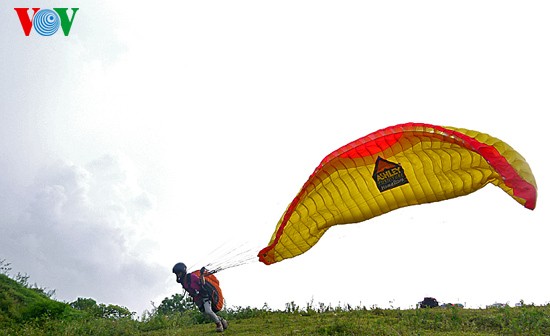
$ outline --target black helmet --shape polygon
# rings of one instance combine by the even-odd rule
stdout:
[[[180,273],[186,274],[187,272],[187,268],[185,264],[181,262],[180,262],[176,264],[175,264],[173,268],[173,273],[177,274]]]

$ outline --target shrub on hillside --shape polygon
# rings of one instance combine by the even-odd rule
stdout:
[[[94,300],[90,298],[79,298],[75,301],[70,303],[70,306],[75,309],[82,311],[88,314],[93,317],[100,318],[114,319],[118,319],[131,318],[135,313],[131,312],[125,307],[110,304],[108,305],[103,304],[99,304]]]

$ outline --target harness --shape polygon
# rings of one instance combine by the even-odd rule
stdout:
[[[199,303],[199,298],[207,299],[211,302],[212,310],[216,312],[220,311],[223,307],[224,303],[224,299],[218,280],[213,274],[209,274],[204,277],[204,284],[201,283],[201,287],[199,291],[193,294],[190,293],[190,295],[194,300],[195,302]],[[200,272],[198,270],[191,273],[186,274],[184,279],[185,287],[191,289],[191,274],[196,274],[199,278]]]

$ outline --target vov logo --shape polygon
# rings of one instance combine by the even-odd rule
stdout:
[[[32,16],[28,15],[31,8],[14,8],[18,16],[25,35],[29,37],[32,27],[39,34],[43,36],[50,36],[56,33],[61,25],[61,27],[65,36],[69,35],[72,25],[74,21],[75,15],[79,8],[71,8],[72,12],[71,18],[69,20],[68,12],[68,8],[56,8],[50,9],[32,8]]]

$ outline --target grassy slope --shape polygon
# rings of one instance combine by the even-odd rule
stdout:
[[[66,304],[52,300],[38,290],[25,287],[14,280],[5,275],[0,274],[0,328],[3,326],[27,320],[44,316],[57,317],[62,317],[64,314],[77,313]]]
[[[256,310],[251,314],[231,314],[227,311],[230,327],[223,335],[255,336],[260,335],[381,335],[444,335],[448,336],[469,335],[550,335],[550,305],[542,306],[509,307],[497,309],[448,309],[388,310],[381,309],[319,312],[314,311],[293,313]],[[149,336],[174,335],[220,335],[214,331],[214,324],[196,324],[192,314],[165,316],[152,316],[144,321],[137,321],[129,318],[117,319],[95,318],[85,315],[66,304],[50,299],[36,290],[27,288],[6,276],[0,274],[0,336],[7,335],[88,335],[92,336],[113,335],[145,335]]]
[[[362,311],[315,313],[307,315],[280,313],[268,313],[264,316],[241,320],[230,321],[230,328],[223,334],[228,335],[369,335],[383,336],[388,335],[442,335],[453,336],[464,335],[468,336],[481,335],[550,335],[550,306],[543,307],[532,307],[493,309],[488,310],[452,309],[392,310],[383,310],[379,309]],[[176,328],[169,328],[148,333],[147,335],[215,335],[213,324]]]

